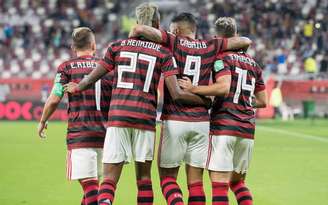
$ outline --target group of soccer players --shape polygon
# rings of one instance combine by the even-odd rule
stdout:
[[[161,137],[158,152],[158,166],[162,191],[168,205],[184,205],[181,189],[177,183],[179,167],[184,162],[186,166],[186,172],[189,194],[188,205],[205,205],[206,201],[203,186],[203,169],[208,169],[212,185],[212,205],[228,205],[228,192],[229,188],[234,192],[239,205],[253,205],[251,194],[245,184],[245,178],[251,157],[254,143],[255,117],[255,109],[267,106],[265,89],[260,66],[245,52],[251,43],[248,38],[238,37],[236,24],[233,18],[219,18],[215,24],[217,36],[209,40],[196,40],[197,22],[191,13],[181,13],[172,20],[169,32],[159,29],[160,17],[158,7],[150,3],[143,3],[136,8],[137,25],[131,30],[128,39],[116,41],[110,44],[104,57],[100,59],[94,57],[96,49],[95,36],[89,28],[81,27],[74,30],[72,35],[73,41],[72,48],[77,57],[61,64],[58,68],[52,92],[45,105],[38,129],[39,137],[45,137],[44,132],[48,120],[56,109],[65,92],[69,94],[67,142],[68,147],[67,162],[67,173],[70,180],[79,180],[84,192],[81,205],[111,205],[114,201],[116,187],[125,163],[135,161],[135,168],[138,192],[137,197],[138,205],[153,205],[153,194],[151,176],[151,167],[155,149],[157,94],[160,78],[164,77],[164,101],[162,114]],[[103,179],[101,184],[98,180],[102,172]],[[206,96],[214,96],[214,103]],[[102,161],[104,171],[100,171]],[[210,83],[212,75],[213,83]]]

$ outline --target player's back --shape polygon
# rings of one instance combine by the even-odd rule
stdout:
[[[139,39],[129,38],[131,39],[122,40],[112,43],[107,52],[103,62],[103,66],[108,69],[108,64],[112,64],[114,67],[114,75],[112,97],[110,108],[108,123],[108,126],[127,127],[150,130],[154,131],[156,122],[157,92],[158,85],[161,74],[167,75],[176,74],[177,72],[173,70],[172,57],[168,49],[159,44]]]
[[[238,136],[248,138],[253,138],[255,126],[255,111],[253,106],[254,92],[264,89],[264,83],[262,77],[262,70],[256,61],[249,55],[243,52],[226,52],[219,55],[218,59],[223,61],[224,66],[231,74],[231,85],[229,93],[227,97],[215,97],[215,98],[211,112],[211,133],[217,135],[227,135]],[[213,81],[216,80],[214,76]]]
[[[221,51],[224,46],[226,46],[226,42],[222,39],[201,40],[184,37],[175,36],[167,32],[161,32],[164,40],[164,45],[169,47],[173,54],[179,73],[178,77],[181,78],[185,76],[189,77],[194,85],[208,85],[210,81],[211,72],[216,55]],[[203,106],[183,105],[175,103],[168,93],[168,89],[164,85],[164,101],[162,117],[163,120],[171,120],[194,121],[208,121],[209,119],[208,110]]]
[[[76,148],[89,147],[98,148],[96,147],[102,148],[106,131],[104,124],[106,122],[109,109],[109,104],[111,96],[111,82],[112,78],[110,73],[98,81],[88,89],[82,92],[73,94],[68,94],[68,113],[67,144],[69,149]],[[73,82],[77,83],[81,81],[85,75],[88,75],[96,66],[98,59],[92,56],[81,56],[67,61],[60,65],[57,76],[58,76],[60,83],[64,84],[69,82]]]

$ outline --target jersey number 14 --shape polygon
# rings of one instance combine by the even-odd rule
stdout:
[[[247,84],[247,70],[244,70],[236,66],[235,71],[238,75],[237,85],[233,100],[233,103],[238,104],[240,95],[243,90],[248,91],[250,92],[249,101],[250,104],[252,104],[252,98],[254,94],[255,84],[255,79],[253,76],[251,79],[251,84]]]

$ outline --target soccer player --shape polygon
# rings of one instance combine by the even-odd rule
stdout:
[[[255,113],[254,108],[261,108],[266,106],[267,102],[265,87],[262,77],[262,71],[258,63],[250,56],[242,50],[235,52],[226,52],[219,54],[213,68],[213,78],[214,84],[207,86],[193,86],[191,81],[187,79],[179,80],[180,85],[185,89],[200,95],[215,96],[215,98],[211,112],[210,127],[210,145],[207,165],[212,183],[212,205],[228,205],[228,198],[229,180],[231,190],[234,192],[239,205],[253,205],[251,194],[245,184],[245,177],[249,166],[254,144],[255,118]],[[219,18],[215,23],[218,36],[227,38],[237,35],[237,28],[234,18]]]
[[[206,163],[209,141],[209,118],[208,111],[204,106],[184,105],[177,103],[172,100],[171,96],[166,94],[169,91],[165,85],[164,92],[164,101],[162,117],[162,131],[159,152],[159,170],[161,178],[161,185],[163,193],[169,205],[178,204],[183,204],[181,190],[176,180],[181,162],[186,162],[186,171],[189,194],[188,205],[204,205],[206,200],[203,185],[203,170]],[[216,38],[209,40],[196,40],[197,23],[195,17],[189,13],[182,13],[173,18],[170,27],[170,32],[163,31],[144,25],[137,25],[131,31],[130,36],[142,36],[148,39],[161,43],[172,51],[175,58],[179,73],[178,77],[189,77],[192,81],[193,85],[208,85],[210,80],[211,72],[216,55],[224,50],[237,49],[247,47],[251,43],[250,39],[237,37],[225,38]]]
[[[103,60],[99,62],[97,69],[84,79],[77,85],[73,83],[68,84],[65,89],[69,92],[78,92],[85,89],[89,85],[96,81],[99,77],[110,71],[114,70],[115,74],[112,95],[112,100],[110,104],[109,120],[104,149],[104,154],[103,158],[104,166],[104,181],[100,187],[99,204],[104,205],[113,203],[116,186],[120,176],[124,162],[129,162],[133,160],[136,162],[136,175],[138,191],[137,200],[139,205],[148,205],[153,204],[153,195],[151,179],[151,163],[154,155],[156,112],[157,100],[157,91],[158,83],[162,73],[164,76],[166,85],[168,90],[167,95],[171,96],[173,101],[184,104],[187,103],[205,107],[204,104],[208,104],[208,100],[202,98],[197,95],[182,91],[179,86],[176,75],[178,72],[177,68],[173,66],[173,57],[169,50],[161,45],[156,43],[136,38],[130,38],[112,43],[109,47]],[[144,3],[136,8],[136,15],[138,24],[146,25],[158,28],[159,24],[159,12],[157,6],[149,3]]]
[[[98,181],[98,174],[101,169],[102,150],[104,142],[106,130],[103,123],[107,121],[107,116],[111,91],[111,80],[110,76],[106,76],[83,92],[68,95],[68,116],[67,141],[68,150],[67,159],[67,176],[69,180],[79,180],[84,192],[82,205],[97,205]],[[64,94],[63,85],[70,81],[79,82],[83,77],[95,69],[98,59],[94,56],[96,49],[95,37],[92,31],[85,26],[74,29],[72,36],[73,40],[72,49],[77,57],[62,63],[58,68],[53,89],[45,105],[38,127],[38,133],[41,138],[45,137],[44,129],[46,129],[48,120],[56,109]]]

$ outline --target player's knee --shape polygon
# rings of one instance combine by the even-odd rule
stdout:
[[[228,183],[230,181],[231,177],[231,172],[219,171],[211,171],[209,172],[210,176],[212,182],[224,182]]]
[[[151,161],[148,161],[144,162],[136,162],[136,176],[137,180],[151,179],[151,169],[152,163]]]
[[[177,178],[178,173],[179,169],[179,167],[174,167],[176,168],[159,168],[159,173],[161,177],[162,178],[166,176]]]
[[[231,179],[230,180],[233,184],[233,182],[237,182],[245,180],[246,174],[236,173],[238,172],[233,172],[231,175]]]
[[[203,168],[194,167],[189,165],[186,165],[186,171],[188,184],[191,184],[197,182],[203,181]]]

